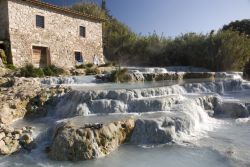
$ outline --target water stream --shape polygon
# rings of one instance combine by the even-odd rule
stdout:
[[[247,109],[250,102],[250,94],[249,83],[243,80],[238,78],[238,73],[236,78],[212,81],[198,80],[187,81],[180,83],[172,81],[140,83],[134,84],[122,84],[96,83],[93,77],[84,77],[61,79],[56,78],[48,79],[42,83],[46,85],[57,84],[71,84],[73,91],[60,98],[57,104],[50,113],[48,117],[32,121],[22,120],[17,121],[13,126],[20,127],[25,125],[34,126],[39,146],[30,153],[25,151],[11,156],[0,157],[0,166],[55,166],[116,167],[159,167],[163,166],[180,167],[208,167],[212,166],[221,167],[233,167],[250,166],[250,161],[249,157],[250,153],[250,122],[248,118],[241,119],[223,118],[211,117],[212,103],[211,97],[217,97],[223,102],[233,103],[238,102],[245,104]],[[173,138],[172,142],[165,144],[155,144],[151,141],[158,142],[162,141],[159,139],[152,139],[154,134],[146,138],[142,132],[135,133],[132,137],[131,142],[122,146],[117,150],[106,157],[101,159],[74,163],[70,162],[56,162],[49,159],[44,151],[44,147],[49,142],[50,128],[55,122],[66,119],[71,119],[75,124],[80,126],[86,123],[101,122],[109,122],[132,116],[138,119],[151,120],[157,122],[158,131],[167,129]],[[164,127],[163,125],[166,120],[174,123],[174,128]]]

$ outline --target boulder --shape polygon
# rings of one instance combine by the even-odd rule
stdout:
[[[221,102],[223,103],[218,103],[214,110],[214,116],[216,117],[233,118],[244,118],[249,117],[249,112],[247,107],[243,104],[239,102]]]
[[[82,127],[78,127],[71,123],[62,123],[55,128],[54,135],[51,146],[48,153],[50,158],[56,160],[67,161],[67,160],[71,161],[88,160],[102,157],[110,153],[116,149],[129,138],[132,131],[134,127],[134,119],[127,119],[127,120],[110,123],[104,125],[102,124],[94,124],[86,125]]]
[[[47,110],[44,106],[52,97],[59,96],[65,92],[67,92],[69,89],[65,87],[52,87],[47,89],[42,87],[40,83],[40,79],[36,78],[0,78],[0,92],[1,90],[0,99],[0,123],[9,124],[15,120],[23,117],[29,115],[45,115]]]
[[[152,145],[165,144],[173,141],[174,138],[176,138],[178,132],[188,130],[190,127],[190,123],[184,119],[180,117],[170,116],[161,116],[163,117],[155,118],[144,118],[136,120],[135,125],[135,127],[131,137],[130,141],[132,144],[147,145]]]
[[[28,128],[30,129],[30,127],[27,127],[19,129],[15,129],[11,127],[1,124],[0,127],[0,155],[9,155],[19,151],[22,148],[29,151],[34,148],[35,144],[33,141],[32,135],[32,131],[31,130],[23,130]]]

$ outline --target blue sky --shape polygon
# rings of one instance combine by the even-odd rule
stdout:
[[[163,34],[166,36],[171,36],[173,37],[182,33],[191,32],[206,33],[213,29],[217,30],[223,26],[231,21],[245,19],[250,19],[250,0],[107,0],[107,6],[110,11],[110,13],[124,23],[128,25],[131,29],[137,33],[146,34],[154,32],[154,31],[159,34]],[[45,0],[45,1],[59,5],[69,5],[80,0]]]

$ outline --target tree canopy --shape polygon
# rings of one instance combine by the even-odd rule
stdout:
[[[205,34],[190,33],[182,34],[174,38],[170,38],[158,35],[155,33],[144,36],[134,33],[129,27],[110,15],[106,7],[106,1],[102,0],[102,6],[92,2],[85,2],[76,4],[72,6],[72,9],[104,18],[106,21],[103,25],[103,29],[104,53],[106,58],[110,61],[115,61],[122,65],[145,66],[170,66],[174,65],[203,67],[215,71],[242,70],[246,62],[248,62],[250,58],[250,39],[245,34],[250,34],[250,21],[248,20],[237,21],[224,26],[221,30],[216,31],[211,31],[211,33]]]
[[[245,20],[242,20],[238,21],[240,20],[234,21],[232,22],[227,25],[224,25],[223,30],[228,30],[230,29],[234,31],[237,31],[242,34],[243,33],[250,37],[250,19],[243,19]]]

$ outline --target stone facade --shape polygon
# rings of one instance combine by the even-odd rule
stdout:
[[[1,10],[0,15],[0,40],[4,40],[8,38],[8,14],[7,1],[5,1],[1,0],[0,3],[0,12]]]
[[[43,2],[33,3],[29,2],[32,0],[25,1],[15,0],[0,0],[8,3],[8,22],[9,38],[11,46],[12,61],[15,66],[20,67],[32,62],[33,47],[43,47],[47,49],[48,59],[49,59],[48,64],[52,64],[64,68],[71,68],[76,65],[75,56],[75,52],[81,52],[85,63],[93,63],[93,55],[97,55],[100,63],[104,62],[103,54],[102,31],[102,24],[101,20],[81,16],[72,14],[69,12],[64,12],[60,10],[55,10],[55,6],[49,7]],[[36,25],[36,15],[44,16],[45,24],[45,28],[38,28]],[[86,27],[86,37],[80,37],[80,26]],[[0,8],[5,8],[1,4]],[[0,22],[1,27],[3,27]]]

